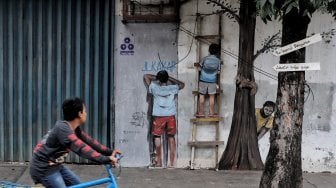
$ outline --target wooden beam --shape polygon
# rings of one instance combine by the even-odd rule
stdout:
[[[213,146],[224,145],[224,141],[189,141],[188,144],[190,146],[196,146],[200,147]]]

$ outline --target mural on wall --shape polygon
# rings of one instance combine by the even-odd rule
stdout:
[[[122,44],[120,46],[120,55],[134,55],[134,44],[132,44],[130,37],[125,37]]]
[[[175,136],[177,130],[175,117],[176,113],[175,95],[179,92],[180,89],[184,88],[184,83],[180,81],[169,76],[167,70],[162,70],[164,71],[159,71],[156,75],[150,74],[145,74],[143,78],[144,78],[144,83],[148,91],[147,95],[148,109],[148,116],[150,125],[148,130],[150,151],[151,162],[149,167],[157,168],[161,168],[165,166],[168,168],[175,168],[176,145]],[[168,151],[169,151],[169,164],[168,161]],[[169,150],[167,148],[167,143],[169,143],[168,146]]]
[[[276,108],[276,104],[272,101],[266,101],[263,105],[263,107],[261,108],[256,108],[255,111],[256,120],[257,134],[258,140],[260,140],[269,130],[273,128],[274,115]]]

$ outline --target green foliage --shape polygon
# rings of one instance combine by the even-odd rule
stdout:
[[[281,18],[285,15],[287,14],[294,9],[301,12],[304,16],[306,15],[311,16],[314,12],[318,10],[322,10],[326,9],[330,14],[331,12],[336,19],[336,0],[257,0],[257,5],[260,13],[259,13],[262,20],[263,20],[266,24],[268,20],[272,20],[272,16],[275,19]]]
[[[288,1],[288,4],[282,5],[284,6],[280,9],[285,10],[284,14],[288,14],[293,8],[299,9],[299,4],[298,0],[294,0],[296,1]]]
[[[257,8],[259,15],[264,22],[267,23],[267,19],[269,21],[273,20],[271,19],[272,15],[274,16],[278,14],[278,11],[274,8],[274,0],[273,1],[264,0],[260,0],[258,1],[257,2]],[[273,2],[273,4],[271,3],[272,2]]]
[[[336,20],[336,0],[330,0],[328,3],[327,8],[328,12],[332,14],[333,14],[333,16]]]
[[[336,29],[332,28],[334,29],[331,29],[327,31],[321,33],[322,39],[328,44],[330,43],[332,39],[336,34]]]
[[[205,3],[212,5],[213,7],[217,6],[221,8],[222,9],[215,12],[217,14],[222,14],[226,16],[231,19],[236,19],[238,18],[238,12],[239,8],[233,6],[231,2],[228,2],[228,0],[207,0],[207,2]],[[238,20],[234,20],[236,21]]]
[[[332,14],[336,20],[336,0],[255,0],[257,7],[257,13],[266,24],[268,21],[280,19],[294,9],[301,12],[304,16],[306,15],[311,16],[317,10],[324,10]],[[233,14],[235,14],[238,12],[238,8],[233,7],[231,2],[227,0],[207,0],[207,4],[212,4],[212,6],[218,6],[223,10],[217,13],[222,13],[231,18],[233,18]]]
[[[272,36],[269,36],[262,40],[261,43],[263,47],[262,51],[260,51],[265,53],[274,52],[277,48],[281,46],[281,32],[280,29],[277,33]]]

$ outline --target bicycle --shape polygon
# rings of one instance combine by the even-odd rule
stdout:
[[[118,186],[114,176],[111,169],[111,165],[110,164],[106,164],[108,165],[105,165],[108,176],[108,177],[98,179],[85,182],[71,186],[67,187],[70,188],[81,188],[90,187],[98,185],[100,185],[108,183],[106,187],[109,188],[118,188]],[[0,180],[0,188],[31,188],[31,186],[14,183],[13,182]],[[120,154],[116,154],[116,157],[118,161],[117,163],[119,163],[120,160],[122,157]],[[121,168],[120,165],[121,164],[119,164],[119,168]]]
[[[83,188],[88,187],[105,184],[106,183],[110,183],[105,187],[110,188],[118,188],[117,183],[115,179],[111,170],[111,166],[108,164],[106,165],[106,169],[108,176],[108,177],[103,178],[89,181],[78,184],[71,186],[67,187],[70,188]],[[118,160],[118,164],[119,162],[119,161],[122,157],[121,155],[117,154],[116,157]]]
[[[12,183],[14,182],[0,180],[0,188],[32,188],[29,186],[23,185],[16,183]]]

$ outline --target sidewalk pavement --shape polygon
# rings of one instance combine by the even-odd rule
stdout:
[[[175,169],[150,169],[143,167],[145,168],[121,168],[120,174],[117,180],[119,188],[216,188],[220,187],[227,188],[258,188],[259,183],[262,172],[260,171],[218,171],[203,169],[197,170]],[[29,174],[29,169],[27,164],[7,164],[0,163],[0,181],[6,181],[15,182],[20,184],[34,186]],[[304,173],[303,178],[303,188],[336,188],[336,173]],[[108,176],[106,175],[105,166],[99,165],[86,165],[64,164],[76,173],[80,177],[82,181],[87,181]],[[115,176],[119,173],[119,169],[114,169]]]

